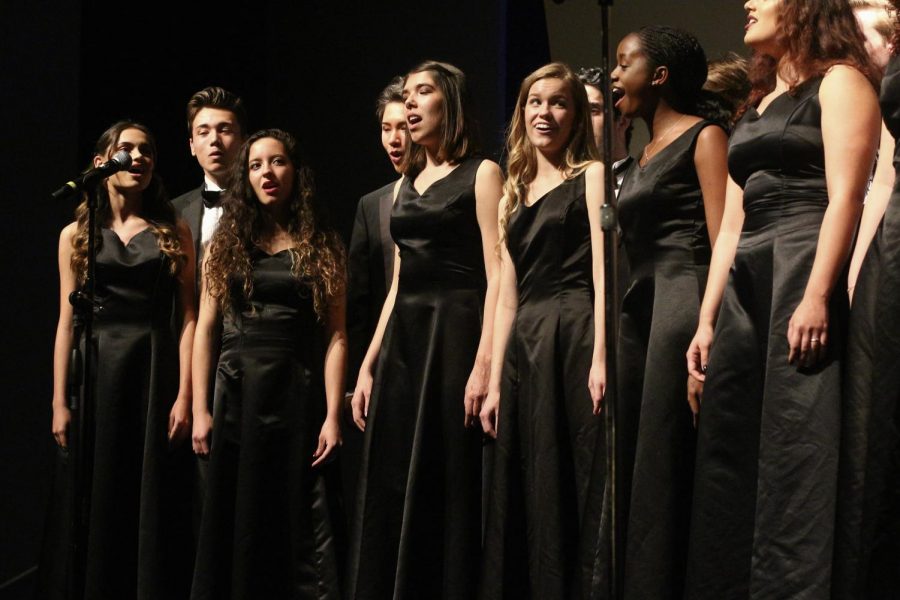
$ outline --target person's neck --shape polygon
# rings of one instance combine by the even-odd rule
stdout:
[[[646,119],[651,139],[653,139],[658,135],[663,135],[680,119],[685,115],[675,110],[665,102],[659,102],[652,114]]]
[[[425,147],[425,169],[439,168],[445,166],[447,162],[447,160],[441,157],[441,149],[439,145]]]
[[[536,160],[536,169],[535,180],[557,178],[564,174],[563,170],[564,154],[562,151],[549,155],[538,150],[535,152]]]
[[[142,198],[140,193],[132,194],[125,194],[109,186],[108,191],[110,210],[110,218],[111,224],[122,224],[132,218],[140,218],[142,202]]]

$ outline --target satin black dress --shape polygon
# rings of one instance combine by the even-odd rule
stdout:
[[[687,403],[685,354],[695,332],[711,254],[702,195],[694,161],[697,137],[712,122],[699,121],[657,154],[643,167],[635,163],[626,175],[618,197],[621,225],[630,273],[620,319],[618,367],[620,447],[622,451],[620,494],[623,498],[625,598],[645,598],[655,600],[681,597],[691,498],[695,436],[692,414]]]
[[[850,318],[847,347],[847,377],[845,381],[840,455],[833,597],[847,600],[900,598],[900,435],[900,332],[900,177],[895,177],[894,189],[880,226],[869,248],[859,273]],[[882,81],[880,104],[884,121],[894,139],[900,138],[900,58],[894,56]],[[900,147],[898,143],[893,159],[895,169],[900,163]]]
[[[555,187],[531,206],[520,205],[509,221],[506,244],[516,271],[519,297],[515,319],[507,345],[504,372],[498,433],[488,505],[482,598],[543,599],[589,598],[603,506],[605,471],[602,417],[593,415],[588,383],[594,340],[594,299],[591,240],[585,195],[584,173]]]
[[[822,221],[828,204],[818,76],[775,98],[762,115],[751,107],[738,124],[729,143],[729,171],[734,181],[743,188],[744,223],[715,330],[700,417],[686,597],[693,599],[829,599],[833,545],[840,417],[842,359],[845,336],[847,300],[845,281],[837,281],[829,310],[829,336],[825,360],[813,369],[788,364],[788,322],[802,299],[814,259]]]
[[[366,425],[350,563],[348,596],[355,599],[469,599],[475,597],[481,556],[481,427],[464,428],[464,390],[473,366],[480,337],[486,280],[480,230],[476,218],[474,183],[480,159],[468,159],[419,195],[409,177],[403,181],[391,215],[391,236],[400,248],[399,289],[382,344]]]
[[[103,228],[97,254],[95,295],[103,308],[94,318],[94,439],[92,472],[89,483],[89,516],[84,599],[107,599],[136,598],[144,600],[187,598],[193,559],[191,527],[191,453],[188,439],[170,446],[167,435],[169,414],[178,393],[179,377],[178,344],[169,325],[177,282],[169,270],[169,259],[160,251],[153,231],[147,227],[124,244],[114,231]],[[60,450],[38,580],[38,598],[65,598],[71,515],[71,489],[66,480],[70,475],[72,455]]]
[[[326,411],[323,375],[324,339],[314,310],[310,285],[292,275],[293,251],[286,250],[270,255],[257,248],[251,252],[253,290],[249,303],[241,299],[240,284],[234,282],[235,309],[224,320],[221,352],[216,373],[213,428],[207,492],[200,532],[191,598],[212,600],[261,598],[330,600],[340,598],[339,584],[340,516],[335,502],[340,495],[329,490],[330,478],[321,467],[310,467]]]

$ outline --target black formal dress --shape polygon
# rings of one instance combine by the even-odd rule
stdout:
[[[401,252],[399,286],[394,308],[383,341],[367,420],[350,563],[348,596],[355,599],[472,599],[475,595],[479,573],[481,537],[481,428],[464,428],[465,385],[472,370],[480,337],[486,281],[480,231],[476,217],[474,183],[480,160],[468,159],[419,195],[409,177],[403,181],[391,217],[391,234]]]
[[[619,387],[619,429],[622,450],[620,495],[623,500],[625,598],[665,599],[681,597],[693,475],[695,432],[686,394],[685,353],[695,332],[711,254],[702,194],[694,162],[697,139],[703,129],[713,124],[701,120],[651,158],[644,168],[635,162],[626,176],[618,196],[621,222],[630,273],[620,316],[618,379]]]
[[[288,249],[270,256],[257,248],[251,252],[253,291],[249,303],[241,299],[237,280],[233,286],[234,309],[224,320],[221,352],[216,373],[215,407],[208,483],[191,597],[195,600],[270,598],[303,600],[339,598],[339,528],[342,517],[336,514],[335,495],[329,491],[323,467],[310,467],[326,411],[323,374],[324,346],[308,283],[296,279],[291,272],[293,253]]]
[[[845,392],[843,404],[836,529],[833,597],[847,600],[900,598],[900,436],[900,356],[897,351],[900,340],[900,177],[896,177],[892,194],[881,224],[869,248],[859,273],[850,318],[847,346]],[[881,105],[884,122],[895,139],[900,136],[900,58],[894,56],[882,82]],[[900,147],[895,146],[894,165],[900,164]]]
[[[506,244],[516,271],[519,295],[516,316],[508,342],[505,362],[514,368],[504,372],[492,482],[489,490],[482,598],[589,599],[603,503],[605,464],[601,417],[593,415],[588,383],[594,340],[594,299],[591,240],[585,195],[584,173],[555,187],[532,206],[521,205],[510,218]]]
[[[833,545],[841,396],[841,375],[847,308],[846,281],[838,281],[830,302],[828,342],[825,359],[813,369],[788,364],[788,323],[803,296],[815,256],[821,224],[828,204],[819,94],[820,76],[773,100],[762,115],[751,107],[735,128],[729,148],[729,171],[735,182],[743,188],[744,223],[715,329],[700,415],[686,597],[693,599],[829,599]]]
[[[114,231],[103,228],[96,262],[96,297],[103,307],[94,320],[95,397],[92,474],[85,488],[90,492],[85,599],[137,598],[143,600],[188,597],[193,556],[190,523],[191,450],[188,439],[170,445],[167,435],[170,411],[177,396],[179,383],[178,343],[170,329],[170,313],[178,284],[169,271],[169,261],[159,249],[154,231],[146,228],[124,244]],[[41,564],[38,597],[64,598],[70,534],[71,490],[64,484],[71,457],[62,451]]]

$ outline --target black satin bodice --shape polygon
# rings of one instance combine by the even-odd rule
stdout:
[[[476,217],[474,181],[481,159],[467,159],[446,176],[434,182],[420,195],[416,190],[410,177],[404,178],[391,214],[391,236],[398,245],[401,259],[399,294],[414,288],[418,291],[424,289],[438,291],[442,288],[464,289],[484,287],[486,280],[480,230]]]
[[[287,345],[301,352],[300,356],[312,361],[314,345],[310,343],[312,333],[318,330],[311,291],[308,283],[295,277],[292,272],[293,259],[291,250],[287,249],[271,255],[255,247],[251,252],[253,288],[249,302],[243,299],[240,280],[236,278],[232,282],[231,294],[236,309],[226,316],[223,333],[223,351],[230,349],[233,344],[257,343],[266,346],[276,344],[280,346]]]
[[[535,300],[561,294],[592,294],[591,238],[585,198],[585,179],[583,173],[575,178],[565,181],[545,194],[531,206],[521,204],[509,220],[507,236],[507,246],[516,271],[520,306]]]
[[[793,90],[776,97],[761,115],[751,106],[736,126],[730,141],[728,162],[730,175],[736,183],[744,189],[745,232],[770,223],[778,219],[806,213],[817,214],[823,213],[828,203],[825,173],[824,145],[821,132],[821,107],[818,92],[822,79],[818,77],[802,83]]]
[[[882,81],[879,101],[884,122],[888,130],[895,139],[900,138],[900,56],[893,55],[888,65]],[[895,145],[894,164],[900,163],[900,144]]]
[[[171,299],[176,283],[169,270],[169,259],[159,250],[157,238],[149,227],[138,232],[125,245],[113,230],[102,228],[102,245],[97,253],[96,266],[96,297],[102,308],[96,315],[94,325],[100,327],[127,324],[131,326],[148,325],[163,322],[170,317]]]
[[[701,190],[694,163],[694,150],[699,133],[711,122],[700,121],[659,152],[643,168],[636,162],[626,176],[618,196],[620,221],[632,277],[656,266],[664,255],[680,263],[708,263],[712,251],[707,231]]]

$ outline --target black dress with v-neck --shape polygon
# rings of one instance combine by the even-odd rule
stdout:
[[[696,329],[711,253],[702,195],[694,161],[694,150],[701,131],[713,123],[700,120],[658,153],[643,167],[634,164],[626,176],[618,197],[621,222],[630,273],[620,318],[618,378],[619,384],[619,425],[622,453],[621,474],[625,539],[625,598],[667,599],[681,598],[693,476],[695,432],[686,396],[685,353]]]
[[[481,599],[590,599],[605,487],[605,460],[601,417],[593,415],[588,383],[594,340],[594,297],[591,237],[585,193],[585,178],[583,173],[550,190],[533,206],[520,205],[509,220],[506,244],[516,272],[518,295],[516,315],[508,340],[503,375],[500,417],[487,509],[484,572],[481,587]]]
[[[479,342],[486,280],[480,231],[476,217],[474,183],[480,160],[468,159],[419,195],[410,177],[403,181],[391,215],[391,234],[400,250],[399,285],[394,308],[383,339],[367,420],[350,563],[348,596],[357,600],[395,598],[472,599],[479,576],[481,529],[481,428],[464,428],[464,394]]]
[[[735,128],[729,147],[729,171],[734,181],[743,188],[744,222],[715,329],[700,415],[686,597],[699,600],[792,598],[817,600],[830,597],[841,402],[841,387],[847,303],[844,281],[838,280],[830,301],[826,357],[814,369],[788,364],[788,323],[802,299],[815,257],[821,225],[828,203],[819,93],[822,77],[816,77],[773,100],[762,115],[750,108]]]
[[[339,598],[340,515],[336,513],[338,495],[328,490],[327,467],[310,467],[326,411],[323,375],[324,338],[314,309],[310,284],[292,275],[293,253],[288,249],[271,255],[255,248],[251,253],[253,289],[249,302],[242,299],[242,281],[237,278],[232,282],[232,311],[225,316],[215,385],[214,416],[207,491],[200,530],[191,599],[200,600],[271,598],[290,600],[331,600]]]
[[[85,598],[108,599],[187,598],[193,561],[191,533],[191,454],[188,440],[170,445],[167,436],[169,414],[178,393],[179,373],[178,345],[169,324],[177,284],[169,269],[169,259],[160,251],[154,231],[147,227],[124,244],[113,230],[103,228],[96,263],[96,297],[103,308],[93,319],[94,391],[93,463],[86,486],[89,494],[89,521],[87,534]],[[71,490],[65,485],[70,456],[62,451],[38,578],[38,598],[66,598],[66,568],[69,563]]]

